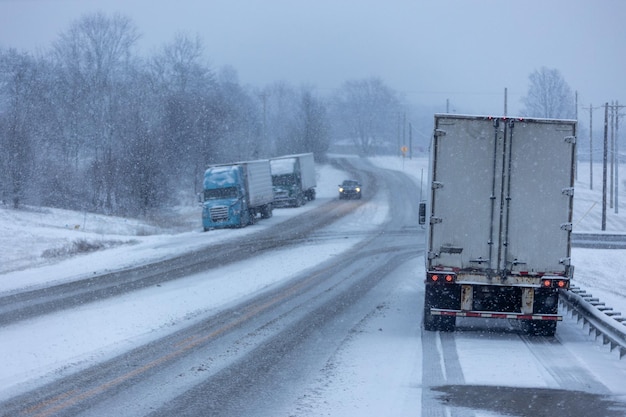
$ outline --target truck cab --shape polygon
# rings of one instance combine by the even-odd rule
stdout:
[[[306,203],[306,198],[302,190],[301,184],[302,180],[298,162],[296,158],[285,158],[272,160],[271,161],[272,181],[274,193],[274,202],[277,207],[300,207]]]
[[[274,189],[274,204],[279,207],[299,207],[303,205],[308,201],[315,200],[316,195],[315,191],[316,183],[316,178],[314,156],[311,152],[300,154],[286,155],[274,158],[270,160],[273,189]]]
[[[250,218],[245,197],[245,190],[243,182],[243,176],[240,168],[236,166],[230,166],[226,167],[218,167],[210,168],[205,172],[203,198],[203,214],[202,212],[203,226],[205,231],[213,228],[234,227],[241,227],[250,223]]]

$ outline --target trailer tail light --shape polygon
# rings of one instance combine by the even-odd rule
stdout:
[[[541,283],[541,287],[544,288],[554,288],[565,289],[569,288],[569,280],[563,279],[543,279]]]
[[[427,273],[427,282],[446,284],[452,284],[456,282],[456,275],[451,273]]]

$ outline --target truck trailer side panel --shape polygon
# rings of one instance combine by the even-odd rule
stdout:
[[[249,202],[248,202],[250,207],[258,207],[272,203],[273,199],[273,189],[271,179],[270,163],[269,160],[258,160],[254,161],[249,161],[241,163],[245,168]]]
[[[312,190],[316,185],[316,176],[314,159],[314,155],[311,153],[302,154],[296,155],[299,159],[301,176],[302,180],[302,187],[303,191]]]

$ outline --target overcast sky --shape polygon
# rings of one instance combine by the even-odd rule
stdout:
[[[84,14],[102,11],[110,15],[116,12],[132,18],[142,36],[139,45],[142,54],[147,55],[174,38],[177,31],[200,36],[205,45],[207,62],[216,70],[227,64],[237,69],[240,82],[261,87],[276,81],[286,81],[296,86],[308,83],[324,94],[338,88],[344,81],[376,76],[414,102],[440,105],[443,112],[447,98],[452,110],[463,113],[502,114],[505,86],[509,93],[509,114],[514,116],[521,108],[520,98],[527,94],[529,73],[543,66],[558,69],[572,89],[578,91],[580,106],[598,105],[613,100],[626,100],[626,1],[622,0],[412,0],[176,0],[0,0],[0,47],[13,47],[22,51],[46,51],[58,36]]]

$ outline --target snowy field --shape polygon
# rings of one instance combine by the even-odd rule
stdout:
[[[275,253],[267,259],[262,257],[164,284],[162,288],[145,290],[0,328],[0,356],[4,358],[0,373],[0,399],[7,398],[24,389],[80,369],[163,335],[232,303],[278,283],[309,267],[337,255],[358,243],[360,237],[350,237],[337,242],[320,242]],[[148,261],[160,260],[189,250],[262,230],[337,197],[337,185],[346,175],[328,166],[320,166],[318,170],[318,199],[301,208],[275,210],[272,218],[243,229],[201,232],[200,207],[191,202],[180,207],[177,219],[142,221],[45,208],[28,208],[17,211],[0,207],[0,293],[9,293],[118,269]],[[599,250],[574,248],[572,261],[576,267],[575,282],[617,310],[626,313],[626,284],[621,274],[626,268],[626,253],[622,250]],[[595,183],[593,191],[589,190],[588,173],[581,165],[576,191],[574,223],[576,231],[599,231],[601,215],[601,184]],[[388,211],[385,193],[381,191],[372,203],[364,205],[342,227],[348,229],[369,224],[372,230],[387,219]],[[427,158],[402,159],[395,157],[370,158],[378,166],[404,172],[418,182],[427,180]],[[626,223],[626,198],[620,198],[620,214],[608,213],[608,232],[623,233]],[[281,266],[281,273],[262,273],[276,270],[269,265],[278,257],[295,261]],[[104,248],[88,254],[73,254],[84,247]],[[408,348],[403,355],[417,355]],[[410,291],[417,291],[416,283],[412,283]],[[407,370],[406,378],[415,377]]]

